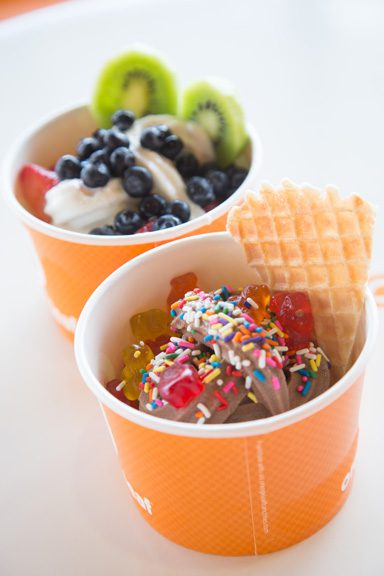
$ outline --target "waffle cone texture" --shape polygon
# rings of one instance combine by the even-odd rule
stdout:
[[[372,206],[356,194],[343,199],[335,187],[327,187],[324,193],[307,185],[298,186],[288,180],[283,180],[280,186],[274,188],[268,184],[262,184],[259,194],[248,190],[243,204],[230,209],[226,230],[243,246],[249,265],[254,268],[259,282],[267,284],[273,291],[304,291],[308,293],[311,303],[317,341],[331,360],[333,377],[339,379],[354,362],[354,348],[364,307],[365,292],[372,249],[372,241],[375,215]]]

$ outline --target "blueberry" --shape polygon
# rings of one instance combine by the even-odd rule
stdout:
[[[164,142],[160,149],[160,153],[167,158],[173,160],[178,156],[181,151],[183,147],[183,143],[182,143],[181,139],[174,135],[169,135],[171,136],[166,137]]]
[[[82,139],[79,143],[77,147],[77,155],[80,160],[84,160],[88,158],[93,152],[101,148],[100,141],[93,137],[87,137]]]
[[[215,199],[213,188],[210,182],[206,178],[195,176],[190,179],[187,184],[187,193],[190,199],[194,202],[200,206],[204,207]]]
[[[105,138],[105,137],[107,133],[109,131],[103,128],[98,128],[100,129],[95,130],[93,134],[92,135],[95,139],[99,141],[102,146],[104,146]]]
[[[122,182],[124,190],[126,191],[128,195],[134,198],[141,198],[149,195],[152,189],[153,185],[153,179],[151,174],[146,168],[139,166],[134,166],[125,170],[122,177]]]
[[[142,199],[139,205],[139,211],[142,216],[147,219],[153,216],[158,216],[164,213],[167,207],[167,203],[165,199],[161,196],[157,194],[153,194]]]
[[[81,167],[80,161],[75,156],[71,155],[64,155],[60,157],[55,166],[55,170],[60,180],[72,179],[80,177]]]
[[[120,177],[127,168],[132,167],[135,163],[135,157],[133,152],[129,149],[125,147],[119,147],[114,149],[110,155],[110,160],[111,172],[113,176]]]
[[[205,177],[208,172],[212,170],[216,170],[219,169],[215,163],[214,162],[210,162],[201,166],[201,174]]]
[[[154,224],[153,229],[154,231],[159,230],[161,230],[169,228],[180,225],[183,222],[178,218],[170,214],[165,214],[161,216],[160,216],[156,222]]]
[[[238,189],[245,179],[248,174],[248,170],[234,165],[230,165],[226,170],[229,180],[229,187],[232,192]]]
[[[159,153],[166,139],[172,135],[169,129],[166,125],[158,125],[156,126],[152,126],[144,129],[141,136],[140,142],[142,146]]]
[[[114,225],[118,233],[123,234],[132,234],[136,232],[144,223],[142,219],[138,213],[128,210],[123,210],[116,215],[114,219]]]
[[[191,212],[190,207],[187,202],[179,200],[174,201],[169,203],[166,210],[166,213],[175,216],[180,219],[182,223],[187,222],[190,218]]]
[[[207,172],[205,177],[212,186],[216,199],[226,199],[229,194],[229,179],[226,173],[217,169],[213,170],[213,169]]]
[[[126,131],[131,127],[135,120],[135,116],[132,111],[122,109],[115,112],[112,117],[112,124],[122,131]]]
[[[104,138],[105,145],[108,149],[112,150],[119,147],[124,147],[128,148],[130,145],[129,138],[121,131],[118,128],[114,127],[109,129],[106,134]]]
[[[176,168],[183,178],[189,178],[198,174],[199,170],[199,164],[195,156],[189,152],[185,152],[178,157],[176,161]]]
[[[118,233],[114,227],[110,225],[105,225],[103,226],[97,227],[91,230],[89,233],[93,235],[118,235]]]
[[[101,149],[96,151],[92,153],[88,160],[88,162],[89,162],[96,165],[101,163],[105,164],[109,169],[110,165],[110,152],[107,148],[103,148]]]
[[[107,166],[103,163],[95,164],[88,162],[82,168],[80,176],[83,182],[87,187],[92,188],[102,187],[106,185],[110,178],[110,173]]]

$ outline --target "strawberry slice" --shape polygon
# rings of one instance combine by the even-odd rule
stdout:
[[[29,211],[38,218],[46,222],[51,222],[51,218],[44,212],[45,202],[45,196],[48,190],[59,183],[56,173],[35,164],[26,164],[21,169],[19,173],[19,197]]]
[[[149,218],[148,222],[136,231],[135,234],[153,231],[154,225],[156,221],[156,217],[154,217],[150,219]]]

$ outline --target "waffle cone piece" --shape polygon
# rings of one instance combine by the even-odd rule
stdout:
[[[226,227],[233,237],[243,245],[249,265],[255,268],[259,281],[268,285],[275,291],[304,291],[308,293],[312,307],[317,341],[331,360],[333,379],[340,378],[354,361],[355,343],[364,308],[365,292],[372,249],[372,241],[374,222],[374,212],[372,206],[357,195],[341,198],[336,188],[327,187],[324,193],[306,185],[298,186],[285,179],[276,190],[268,184],[263,184],[259,193],[247,192],[244,203],[231,209]]]

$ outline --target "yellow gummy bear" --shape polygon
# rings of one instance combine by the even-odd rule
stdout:
[[[121,377],[126,383],[123,389],[124,394],[128,400],[136,400],[139,398],[140,392],[139,384],[142,379],[141,369],[146,369],[146,367],[154,357],[151,349],[145,344],[134,344],[126,347],[123,352],[124,367],[121,373]]]
[[[169,313],[159,309],[151,309],[144,312],[139,313],[135,315],[130,319],[131,329],[135,340],[140,341],[146,341],[148,340],[153,341],[161,335],[174,335],[169,326],[170,326],[171,317]]]

